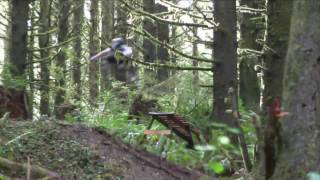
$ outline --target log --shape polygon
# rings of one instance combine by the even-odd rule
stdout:
[[[13,177],[17,177],[22,172],[26,172],[26,174],[29,168],[30,170],[32,179],[37,179],[44,178],[48,180],[60,180],[61,178],[57,173],[53,172],[38,166],[28,166],[28,164],[23,164],[12,161],[5,158],[0,157],[0,172],[4,174],[6,176]]]

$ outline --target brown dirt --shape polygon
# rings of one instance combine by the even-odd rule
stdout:
[[[0,156],[22,163],[28,158],[32,159],[32,164],[40,166],[56,172],[61,175],[64,179],[110,179],[143,180],[172,180],[179,179],[184,180],[207,179],[209,178],[196,171],[190,170],[176,165],[148,152],[135,148],[122,142],[117,138],[107,133],[104,129],[87,127],[83,125],[76,125],[60,122],[44,121],[46,122],[11,122],[5,125],[0,128]],[[16,177],[24,177],[23,172],[16,172],[22,174]],[[6,145],[9,141],[11,145]],[[1,176],[1,168],[0,170],[0,178]]]
[[[78,125],[62,125],[61,133],[64,137],[68,137],[74,139],[88,146],[95,151],[99,159],[108,163],[113,164],[119,165],[124,167],[124,178],[127,180],[172,180],[176,179],[187,180],[193,180],[198,179],[202,176],[200,173],[183,168],[173,164],[159,157],[148,152],[142,151],[123,143],[118,139],[105,132],[103,129],[97,128],[89,128]]]

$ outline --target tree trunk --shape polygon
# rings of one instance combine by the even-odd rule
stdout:
[[[144,38],[143,43],[143,48],[145,52],[144,55],[144,61],[147,62],[154,62],[156,58],[156,47],[154,43],[150,40],[146,38]],[[155,32],[156,27],[154,23],[150,20],[146,18],[145,18],[143,22],[143,29],[147,32],[156,37],[156,30]],[[155,78],[155,77],[151,69],[145,68],[144,73],[144,77],[145,83],[144,83],[146,87],[151,86]],[[143,10],[150,13],[154,13],[155,10],[154,9],[155,4],[154,0],[143,0]]]
[[[26,80],[25,71],[26,71],[27,55],[27,35],[28,27],[27,23],[29,15],[29,0],[24,1],[18,0],[11,0],[11,20],[12,24],[10,42],[10,65],[9,67],[10,73],[14,79],[19,80]],[[19,96],[22,94],[22,98],[18,98],[16,103],[17,104],[23,105],[22,109],[29,109],[25,107],[28,104],[23,97],[25,97],[25,84],[15,84],[15,88],[19,89],[19,91],[13,91],[17,93],[12,95],[12,97]],[[27,118],[27,112],[22,114],[21,113],[22,118]]]
[[[90,39],[89,43],[90,57],[91,57],[96,54],[100,51],[100,43],[98,34],[99,24],[99,20],[98,16],[99,12],[99,5],[98,0],[91,0],[90,13],[90,20],[91,24],[90,33]],[[89,82],[90,100],[92,104],[95,104],[97,96],[98,96],[98,73],[97,75],[98,69],[98,65],[96,61],[90,61],[89,70]]]
[[[29,82],[27,87],[28,87],[27,91],[28,113],[28,119],[33,119],[33,115],[34,111],[33,112],[34,106],[34,88],[35,90],[34,79],[35,76],[34,71],[34,53],[31,51],[28,52],[27,63],[27,78]],[[36,38],[34,35],[35,31],[36,32],[33,28],[30,33],[29,40],[28,38],[29,49],[33,49],[35,44],[35,40]],[[35,22],[36,12],[35,10],[31,11],[30,12],[30,16],[31,20],[30,22],[30,26],[33,27],[35,26]],[[32,2],[30,6],[35,7],[36,2]]]
[[[116,36],[121,37],[124,39],[127,39],[128,31],[128,26],[127,22],[128,16],[128,12],[126,12],[124,6],[123,8],[123,3],[119,2],[117,2],[117,21],[115,29],[116,29],[115,34],[116,32]],[[114,73],[115,79],[120,81],[123,82],[127,82],[128,80],[128,75],[127,77],[128,71],[128,67],[126,66],[120,66],[113,64]]]
[[[4,43],[4,64],[6,64],[10,61],[11,57],[10,56],[11,40],[10,41],[12,30],[12,23],[8,22],[7,21],[7,25],[5,30],[5,34],[7,38],[8,39],[3,39]],[[12,12],[12,3],[8,2],[6,2],[7,6],[8,6],[6,10],[8,16],[11,16]]]
[[[195,95],[194,98],[194,106],[196,106],[199,93],[200,89],[199,78],[199,71],[195,70],[191,73],[193,73],[193,94]],[[198,57],[199,55],[199,53],[198,44],[196,40],[198,36],[198,28],[196,27],[192,27],[193,38],[192,47],[192,54],[194,57]],[[193,60],[192,64],[193,64],[194,67],[198,67],[199,66],[199,62],[197,60]],[[197,21],[197,18],[193,18],[193,22],[195,23],[199,23]],[[195,2],[194,6],[197,7],[197,2]],[[196,11],[196,8],[195,9]]]
[[[39,48],[43,50],[40,51],[40,57],[42,60],[40,63],[40,76],[41,80],[40,89],[40,114],[43,115],[50,115],[49,104],[50,97],[49,94],[49,75],[50,77],[49,67],[51,63],[52,62],[48,59],[50,55],[48,49],[43,49],[49,46],[49,34],[46,33],[49,31],[50,15],[50,7],[49,0],[43,0],[41,1],[40,2],[40,18],[39,33],[43,33],[46,35],[39,36]]]
[[[128,17],[128,13],[124,7],[123,8],[123,3],[119,2],[117,2],[117,15],[116,32],[117,36],[121,37],[125,39],[127,39],[128,31],[128,26],[127,21]]]
[[[56,85],[57,91],[56,89],[55,104],[55,115],[59,117],[59,111],[58,113],[59,106],[63,103],[65,99],[65,95],[66,91],[65,92],[66,84],[66,79],[65,81],[66,75],[66,59],[67,61],[66,53],[63,47],[62,49],[61,47],[60,51],[57,56],[57,62],[56,67],[57,65],[57,71],[55,75],[56,77]],[[58,23],[58,43],[61,43],[66,41],[68,36],[68,32],[69,28],[68,29],[69,24],[68,20],[70,8],[70,2],[68,2],[64,0],[59,0],[59,4],[60,8]]]
[[[268,2],[267,13],[267,36],[266,45],[264,48],[265,53],[264,62],[265,69],[264,74],[264,78],[265,88],[263,94],[263,111],[264,123],[263,121],[264,129],[264,134],[263,145],[258,149],[260,165],[259,167],[260,175],[269,179],[274,172],[277,156],[277,152],[280,148],[281,141],[278,119],[275,115],[271,113],[272,106],[276,99],[280,99],[282,93],[283,79],[283,75],[285,58],[288,47],[289,33],[291,20],[292,4],[292,0],[273,0]]]
[[[170,45],[174,47],[177,43],[177,26],[173,25],[169,25],[172,27],[170,27],[171,31],[170,40]],[[171,50],[170,55],[171,63],[174,64],[176,64],[177,55],[173,52]],[[171,71],[171,76],[175,74],[177,70],[173,69]],[[175,4],[177,3],[177,0],[172,0],[172,3]],[[171,20],[175,20],[176,17],[174,16],[173,15]],[[174,87],[173,88],[174,90]]]
[[[220,23],[219,27],[214,32],[214,46],[213,50],[214,60],[219,63],[214,66],[214,86],[213,90],[214,100],[214,104],[213,108],[215,117],[220,121],[231,127],[239,129],[240,131],[239,135],[231,134],[229,136],[233,144],[239,144],[246,169],[250,172],[251,165],[243,133],[238,119],[240,117],[238,109],[237,64],[237,27],[236,4],[236,0],[221,1],[214,0],[214,18],[216,22]],[[229,108],[234,112],[230,114],[226,112]],[[228,96],[231,92],[233,93],[232,97]]]
[[[248,53],[243,56],[240,61],[239,67],[240,75],[240,88],[239,92],[240,97],[243,102],[244,106],[248,109],[255,110],[253,111],[258,112],[259,108],[260,94],[260,89],[258,80],[257,73],[254,69],[255,65],[261,64],[259,57],[255,54]],[[261,37],[262,31],[265,27],[261,27],[263,23],[260,19],[258,21],[252,19],[257,19],[263,15],[257,14],[243,13],[242,18],[242,22],[240,22],[241,35],[240,48],[245,49],[250,49],[258,51],[261,51],[262,48],[260,44],[256,43],[258,38],[262,39]],[[263,1],[251,0],[241,0],[241,6],[247,6],[251,8],[259,9],[264,7]]]
[[[200,89],[198,88],[200,87],[199,80],[199,72],[196,70],[194,70],[193,73],[193,93],[195,96],[196,94],[195,99],[197,99],[198,95]],[[192,49],[193,53],[194,58],[195,57],[199,56],[199,54],[198,45],[196,41],[194,39],[193,44],[193,51]],[[198,67],[199,65],[198,61],[194,59],[193,64],[194,67]],[[193,30],[194,35],[197,35],[198,30],[196,29],[198,28],[194,27]]]
[[[12,0],[11,3],[12,8],[11,13],[11,19],[12,25],[11,32],[11,36],[10,61],[12,66],[11,70],[11,74],[15,77],[21,77],[25,75],[26,66],[27,58],[27,32],[28,26],[27,26],[29,7],[29,2],[28,0],[24,1],[18,0]]]
[[[167,44],[169,41],[169,25],[166,23],[157,22],[157,34],[158,40]],[[157,60],[162,64],[167,63],[165,62],[169,60],[169,56],[168,49],[162,46],[158,45],[157,48]],[[159,68],[157,72],[157,78],[159,82],[166,80],[169,76],[169,72],[168,69],[163,68]],[[155,7],[158,13],[165,12],[169,11],[168,10],[168,8],[159,4],[156,4]]]
[[[82,40],[81,35],[83,26],[84,6],[84,0],[74,0],[74,8],[75,8],[73,16],[73,29],[75,36],[78,36],[74,42],[73,44],[73,48],[75,52],[75,57],[73,61],[72,62],[72,74],[73,84],[75,88],[75,93],[74,97],[76,100],[80,100],[82,98],[80,98],[82,94],[81,83],[81,69],[82,49]]]
[[[282,83],[284,67],[284,63],[287,50],[288,46],[289,33],[291,17],[292,5],[292,0],[274,0],[268,1],[267,14],[268,18],[267,23],[267,38],[265,50],[265,56],[264,61],[266,70],[264,74],[264,79],[265,87],[263,95],[263,108],[264,112],[267,112],[267,108],[269,107],[272,100],[277,96],[281,96],[283,83]]]
[[[102,44],[101,42],[102,49],[105,49],[110,46],[109,43],[111,42],[114,31],[114,0],[101,0],[102,10]],[[101,84],[100,82],[101,87],[101,91],[103,91],[111,88],[112,86],[111,81],[111,77],[112,73],[111,64],[106,61],[102,61],[100,66],[101,72]]]
[[[236,28],[237,24],[236,11],[236,0],[230,0],[226,1],[216,0],[214,3],[214,15],[215,21],[220,24],[218,28],[214,31],[214,61],[220,62],[214,67],[214,90],[213,88],[214,96],[214,104],[213,109],[215,117],[220,121],[225,123],[231,127],[235,126],[234,125],[232,115],[226,113],[226,109],[230,109],[230,105],[225,102],[225,100],[228,96],[228,89],[232,88],[237,91],[237,45]]]
[[[282,151],[278,152],[277,162],[274,175],[271,179],[307,179],[307,173],[312,172],[320,172],[320,158],[319,154],[320,150],[320,0],[295,0],[292,17],[292,23],[290,31],[290,41],[285,63],[284,83],[283,92],[283,107],[284,111],[288,111],[289,115],[280,120],[282,127],[282,132],[283,146]]]

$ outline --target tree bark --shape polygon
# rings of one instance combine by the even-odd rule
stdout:
[[[113,36],[114,30],[114,0],[101,0],[102,10],[102,44],[101,42],[102,49],[105,49],[110,46],[109,44],[111,41]],[[101,67],[100,65],[101,73],[101,81],[100,86],[101,84],[101,91],[103,91],[111,88],[112,86],[111,81],[111,77],[112,73],[111,64],[106,61],[101,61]]]
[[[40,88],[40,107],[39,107],[41,116],[42,115],[50,115],[49,102],[50,98],[49,93],[49,78],[50,74],[49,67],[52,61],[48,60],[44,60],[44,59],[48,59],[50,55],[48,49],[43,49],[49,46],[49,34],[44,34],[46,35],[39,36],[39,48],[41,49],[40,54],[40,58],[43,59],[40,63],[40,77],[41,81]],[[45,33],[49,31],[50,24],[50,7],[49,0],[43,0],[41,1],[40,2],[40,17],[39,33]]]
[[[12,30],[12,24],[11,22],[7,22],[7,27],[6,25],[5,33],[6,37],[9,37],[6,39],[4,39],[4,64],[6,64],[10,61],[11,57],[10,56],[11,40],[10,41]],[[12,9],[12,3],[8,1],[7,3],[6,1],[7,6],[8,6],[6,10],[8,16],[11,16],[12,12],[11,13]]]
[[[292,0],[273,0],[268,2],[267,13],[268,18],[267,23],[267,38],[266,45],[264,48],[265,53],[264,64],[266,70],[264,74],[264,81],[265,87],[263,95],[263,109],[266,114],[267,109],[274,98],[278,96],[281,96],[283,83],[282,83],[284,67],[285,58],[288,47],[289,32],[291,19],[292,4]]]
[[[233,144],[239,144],[242,152],[242,157],[244,161],[245,167],[249,172],[251,168],[251,164],[248,153],[243,133],[238,119],[240,116],[238,110],[238,102],[237,59],[237,25],[236,4],[236,0],[220,1],[214,1],[214,20],[220,24],[214,32],[214,46],[213,51],[214,61],[219,62],[215,65],[213,74],[214,88],[213,87],[214,102],[213,111],[216,118],[230,127],[237,128],[241,131],[238,135],[232,134],[229,135]],[[226,112],[229,108],[234,112],[230,114]],[[233,95],[230,97],[229,95],[231,91]]]
[[[13,78],[17,80],[26,80],[26,75],[25,75],[27,64],[27,47],[28,27],[27,22],[29,18],[29,0],[24,1],[18,0],[11,0],[11,21],[12,25],[11,29],[10,46],[10,60],[9,71]],[[12,97],[19,96],[22,94],[22,98],[18,98],[16,104],[23,105],[22,109],[26,110],[29,109],[25,106],[29,103],[26,103],[24,98],[26,94],[25,92],[26,88],[24,82],[23,84],[19,83],[20,84],[15,84],[15,88],[20,90],[18,91],[13,91],[17,94],[13,94]],[[27,118],[27,112],[20,115],[23,118]]]
[[[177,43],[177,26],[173,25],[170,25],[171,32],[170,39],[170,44],[171,46],[175,46]],[[177,55],[173,52],[171,50],[170,55],[171,63],[174,64],[176,64]],[[176,72],[173,68],[170,73],[172,77]],[[177,3],[177,0],[172,0],[172,3],[175,4]],[[174,20],[176,17],[177,16],[172,16],[172,19],[170,20]]]
[[[11,31],[11,35],[10,60],[11,64],[13,67],[9,69],[11,70],[11,74],[14,76],[19,76],[21,77],[25,75],[26,66],[27,58],[27,35],[28,37],[27,31],[28,27],[27,25],[29,9],[29,1],[12,0],[11,3],[12,8],[11,13],[11,18],[12,26]]]
[[[65,91],[66,83],[66,64],[67,56],[65,51],[64,48],[61,48],[60,51],[57,56],[57,61],[56,65],[57,67],[57,71],[55,75],[56,81],[56,89],[57,87],[54,106],[55,115],[59,117],[59,113],[58,110],[60,105],[64,102],[66,90]],[[61,43],[66,41],[68,36],[69,24],[69,20],[68,22],[69,17],[70,7],[70,2],[63,0],[59,0],[59,4],[60,8],[58,23],[58,43]]]
[[[128,26],[127,22],[128,16],[128,11],[127,13],[126,8],[123,7],[123,3],[117,1],[117,16],[116,31],[115,31],[117,35],[118,36],[123,38],[126,39],[128,34]]]
[[[123,6],[123,3],[119,2],[115,2],[117,3],[117,18],[115,30],[116,36],[121,37],[126,40],[128,35],[128,23],[127,25],[128,13]],[[123,82],[127,82],[128,80],[128,73],[129,67],[127,66],[121,66],[113,64],[112,67],[113,65],[112,69],[114,69],[114,73],[115,79],[120,81]]]
[[[198,70],[194,70],[193,73],[193,94],[197,95],[195,96],[196,98],[194,99],[197,99],[198,95],[200,89],[198,88],[200,87],[199,80],[199,72]],[[195,57],[199,56],[199,54],[198,45],[196,41],[194,39],[193,44],[193,48],[192,52]],[[197,27],[193,27],[193,32],[194,36],[196,36],[198,32],[198,31]],[[199,65],[198,61],[194,60],[192,63],[194,67],[198,67]]]
[[[90,38],[89,43],[90,57],[91,57],[96,54],[100,51],[100,43],[98,34],[99,24],[99,20],[98,16],[99,12],[99,5],[98,0],[91,0],[90,11],[90,21],[91,25],[90,32]],[[89,70],[89,82],[90,100],[91,104],[95,104],[98,93],[99,92],[98,87],[98,73],[97,75],[98,69],[98,65],[96,61],[90,61]]]
[[[155,62],[156,58],[156,47],[154,43],[150,40],[146,38],[144,38],[143,43],[143,48],[145,52],[144,55],[144,61],[150,63]],[[156,27],[154,23],[148,19],[146,17],[143,22],[143,29],[154,37],[156,37],[156,30],[155,32]],[[151,85],[152,85],[153,81],[154,81],[155,77],[150,69],[146,68],[145,69],[144,71],[145,85],[147,87]],[[153,13],[155,12],[154,5],[155,7],[155,3],[154,0],[143,0],[143,10],[149,13]]]
[[[199,93],[200,87],[199,80],[199,71],[195,70],[191,73],[193,73],[193,94],[195,95],[194,100],[194,106],[196,106]],[[198,28],[196,27],[192,27],[193,38],[192,41],[192,54],[194,57],[198,57],[199,55],[198,42],[196,40],[198,37]],[[192,64],[194,67],[198,67],[199,66],[199,62],[197,60],[193,60]],[[193,23],[198,23],[197,20],[197,18],[193,18]],[[194,6],[196,7],[198,6],[197,2],[195,2]],[[195,10],[197,9],[195,8],[194,8]]]
[[[288,47],[289,35],[291,19],[292,5],[292,0],[274,0],[268,1],[267,8],[267,36],[266,45],[264,48],[265,55],[264,60],[265,71],[264,72],[264,80],[265,88],[263,94],[263,108],[262,106],[264,121],[263,120],[264,132],[263,147],[258,148],[260,165],[259,167],[260,175],[268,179],[271,177],[274,172],[277,159],[277,153],[281,148],[281,141],[279,124],[277,118],[270,110],[274,108],[272,106],[276,99],[281,99],[283,82],[283,75],[285,58]]]
[[[280,120],[282,127],[282,132],[283,146],[282,151],[278,152],[277,164],[272,179],[306,179],[309,172],[320,172],[320,158],[319,154],[320,150],[320,1],[316,0],[295,0],[294,3],[290,33],[290,41],[285,63],[285,70],[283,82],[284,83],[283,92],[283,107],[284,111],[288,111],[289,115]]]
[[[214,47],[213,51],[214,57],[214,61],[219,62],[214,68],[214,74],[213,78],[214,84],[213,94],[214,98],[214,102],[213,111],[216,118],[220,121],[230,126],[230,127],[234,127],[232,115],[226,113],[226,109],[230,109],[230,105],[224,100],[228,97],[228,89],[233,88],[237,93],[237,42],[236,29],[237,25],[236,10],[236,0],[232,0],[224,1],[219,0],[214,2],[214,15],[215,21],[220,24],[214,32]],[[234,142],[236,142],[236,137],[233,138]]]
[[[82,93],[81,84],[81,69],[82,49],[82,38],[81,34],[82,34],[84,10],[84,0],[74,0],[73,4],[75,9],[73,15],[73,29],[75,36],[78,36],[75,40],[73,44],[73,48],[75,52],[75,57],[73,61],[72,62],[72,76],[73,84],[75,88],[75,93],[74,97],[76,100],[80,100],[82,98],[80,98]]]
[[[158,40],[162,42],[167,44],[169,41],[169,24],[161,22],[157,22],[156,27],[157,25],[157,34]],[[157,48],[157,61],[158,59],[159,63],[164,64],[169,60],[169,56],[168,49],[160,45],[158,45]],[[157,78],[159,82],[166,80],[169,76],[169,72],[168,69],[163,68],[159,68],[157,72]],[[162,5],[158,4],[156,4],[155,7],[156,11],[159,13],[168,11],[168,8]]]
[[[28,88],[27,91],[28,113],[28,119],[33,119],[33,115],[34,111],[33,112],[34,106],[34,88],[35,90],[34,79],[35,75],[34,70],[34,62],[33,64],[34,58],[34,53],[30,51],[28,52],[27,61],[27,78],[29,82],[27,88]],[[29,48],[29,49],[33,49],[35,44],[35,38],[34,33],[36,32],[35,30],[31,30],[30,35],[28,40]],[[31,17],[30,25],[32,28],[35,24],[35,18],[36,14],[35,10],[31,11],[30,12],[30,19]],[[31,5],[32,6],[34,7],[35,6],[35,2],[32,2]]]

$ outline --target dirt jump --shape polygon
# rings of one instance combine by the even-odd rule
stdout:
[[[119,139],[109,134],[101,128],[89,127],[82,125],[74,125],[58,122],[10,122],[0,128],[0,156],[18,163],[25,163],[29,160],[28,164],[42,167],[58,174],[60,179],[115,179],[138,180],[173,180],[178,179],[185,180],[208,179],[208,177],[202,175],[201,173],[178,166],[160,157],[145,151],[137,149],[120,141]],[[0,164],[0,175],[7,177],[17,177],[23,179],[27,176],[27,172],[11,172],[14,170],[4,170]]]

